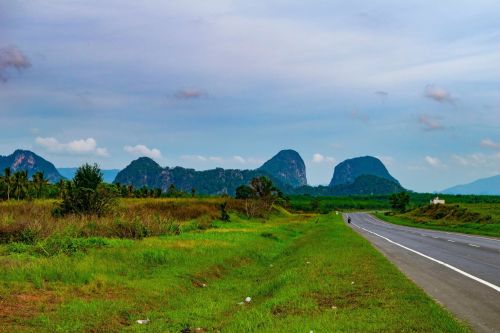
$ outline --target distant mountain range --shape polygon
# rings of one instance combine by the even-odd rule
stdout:
[[[259,176],[268,176],[284,193],[293,194],[328,195],[389,194],[405,190],[394,177],[390,175],[383,163],[375,157],[365,156],[346,160],[336,166],[329,186],[319,186],[313,187],[307,185],[306,168],[304,161],[296,151],[288,149],[281,151],[257,169],[251,170],[227,169],[219,168],[203,171],[180,167],[162,167],[153,160],[147,157],[142,157],[131,162],[127,167],[120,171],[116,169],[102,170],[105,182],[112,182],[124,185],[132,185],[136,188],[160,188],[165,192],[172,185],[183,191],[189,192],[194,188],[197,193],[210,195],[223,194],[234,195],[237,187],[244,184],[248,184],[252,178]],[[12,171],[23,170],[28,170],[29,176],[41,170],[50,182],[56,182],[63,178],[72,179],[78,168],[62,168],[56,169],[53,164],[32,152],[24,150],[16,150],[13,154],[4,157],[0,156],[0,175],[6,167],[10,167]]]
[[[52,163],[30,151],[26,150],[16,150],[11,155],[5,156],[0,156],[0,174],[3,175],[5,168],[10,168],[12,172],[23,170],[28,171],[28,177],[32,177],[35,172],[43,172],[46,179],[53,183],[57,182],[63,178]]]
[[[104,181],[108,183],[112,183],[120,170],[118,169],[101,169],[103,176]],[[73,179],[74,175],[75,175],[78,168],[76,167],[70,167],[66,168],[57,168],[58,171],[64,178],[69,179]]]
[[[193,187],[199,194],[234,194],[237,187],[243,184],[247,184],[252,178],[263,175],[269,177],[280,189],[289,194],[329,195],[388,194],[403,191],[404,189],[395,178],[391,176],[381,161],[371,156],[360,157],[344,161],[336,167],[330,186],[323,186],[313,187],[307,185],[306,170],[304,162],[298,153],[293,150],[283,150],[266,162],[260,168],[253,170],[243,170],[231,169],[227,170],[220,168],[204,171],[197,171],[180,167],[170,168],[163,168],[151,159],[144,156],[134,161],[117,175],[115,183],[139,187],[160,188],[165,192],[172,183],[179,189],[189,192]]]
[[[483,178],[467,184],[459,185],[441,191],[441,193],[446,194],[459,194],[490,195],[500,195],[500,175],[496,175],[488,178]]]
[[[292,150],[283,150],[276,155],[259,168],[254,170],[223,169],[219,168],[203,171],[198,171],[181,167],[163,168],[150,158],[142,157],[134,161],[117,174],[114,182],[126,185],[137,187],[161,188],[165,192],[173,183],[178,189],[189,192],[194,188],[199,194],[225,194],[234,195],[237,187],[244,184],[248,184],[252,178],[259,176],[268,176],[280,188],[297,186],[307,184],[305,165],[299,154]]]

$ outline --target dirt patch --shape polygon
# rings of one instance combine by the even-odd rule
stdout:
[[[51,291],[34,291],[29,293],[13,293],[7,296],[0,298],[0,322],[13,322],[17,319],[25,319],[34,317],[42,312],[46,313],[54,310],[63,300],[61,296]]]
[[[302,315],[306,312],[305,311],[296,307],[292,304],[282,304],[275,306],[271,311],[272,314],[277,317],[284,318],[282,317],[293,316],[298,316]]]
[[[124,299],[129,298],[133,291],[126,288],[109,285],[107,283],[100,280],[96,280],[84,286],[73,288],[70,293],[75,297],[85,300],[100,299],[109,300],[113,300]]]
[[[316,303],[320,309],[337,309],[335,308],[344,309],[367,308],[372,306],[374,295],[373,291],[367,290],[354,290],[352,291],[348,291],[344,293],[336,295],[329,294],[313,293],[309,294],[308,297],[313,298]]]

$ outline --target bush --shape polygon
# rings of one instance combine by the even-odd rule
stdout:
[[[72,182],[68,182],[66,190],[62,192],[62,202],[53,209],[53,216],[63,216],[67,214],[77,214],[102,216],[116,206],[116,199],[119,194],[115,186],[103,184],[103,179],[102,172],[96,164],[93,165],[85,164],[78,169]]]

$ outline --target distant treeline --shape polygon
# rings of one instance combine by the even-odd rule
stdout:
[[[289,197],[289,204],[291,209],[296,211],[311,212],[316,212],[327,213],[336,210],[382,210],[391,209],[390,195],[361,195],[339,196],[322,196],[300,195],[293,195]],[[446,203],[500,203],[500,196],[482,195],[439,195],[440,198],[446,200]],[[410,201],[408,209],[412,209],[428,205],[429,201],[437,196],[435,193],[419,193],[409,192],[410,197]]]

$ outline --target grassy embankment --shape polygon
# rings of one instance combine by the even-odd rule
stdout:
[[[462,203],[458,204],[434,205],[427,205],[410,211],[403,214],[387,215],[383,213],[375,213],[374,215],[379,218],[388,222],[401,225],[430,229],[496,237],[500,237],[500,203]]]
[[[215,221],[201,228],[196,219],[204,221],[204,216],[178,223],[181,230],[171,234],[134,239],[76,235],[74,230],[67,233],[56,232],[29,243],[3,243],[0,248],[0,332],[179,332],[186,327],[201,329],[195,332],[351,332],[464,332],[469,331],[406,278],[365,240],[344,225],[338,215],[293,215],[282,212],[267,220],[247,220],[233,213],[229,223]],[[59,245],[67,251],[45,253],[38,248],[47,246],[48,239],[55,249]],[[2,224],[15,223],[19,218],[2,212]],[[122,209],[135,205],[135,211],[147,210],[137,200],[122,205]],[[111,228],[115,222],[104,220],[90,221]],[[168,200],[154,201],[154,205],[164,208],[169,205]],[[151,319],[148,325],[136,324],[135,319]],[[253,298],[249,304],[239,304],[247,295]],[[160,209],[149,222],[162,219]]]

